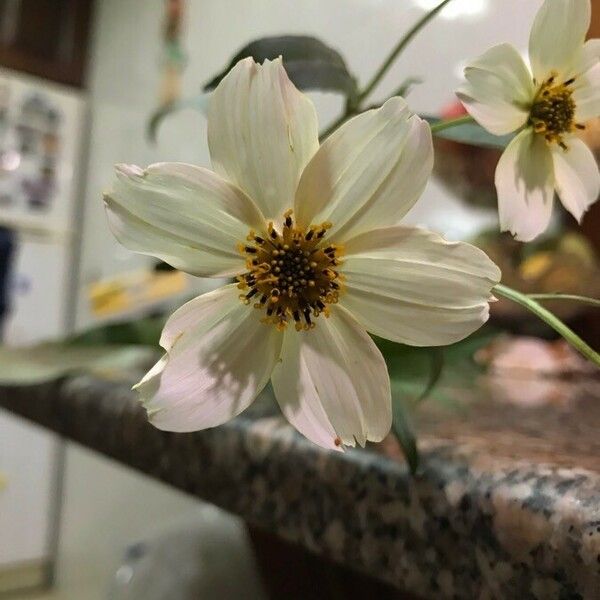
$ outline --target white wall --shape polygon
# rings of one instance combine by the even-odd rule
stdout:
[[[151,147],[144,138],[145,121],[156,106],[160,78],[161,36],[164,0],[102,0],[97,5],[90,94],[93,119],[87,184],[82,284],[149,262],[119,246],[107,230],[100,194],[111,184],[113,164],[121,161],[145,164],[160,160],[179,160],[209,165],[205,124],[201,116],[190,111],[171,118],[162,125],[157,146]],[[286,33],[302,33],[316,35],[340,51],[363,85],[405,30],[423,14],[423,7],[432,7],[436,0],[189,0],[185,46],[190,58],[184,78],[185,95],[192,96],[208,78],[221,70],[235,52],[246,42],[259,36]],[[453,99],[453,91],[459,83],[462,63],[496,43],[510,41],[525,51],[530,23],[542,0],[453,0],[439,17],[431,23],[391,70],[374,95],[373,100],[384,99],[406,76],[416,76],[425,80],[408,98],[414,110],[435,113]],[[454,238],[467,236],[479,222],[489,221],[490,216],[484,211],[477,220],[459,201],[450,198],[435,182],[431,182],[423,199],[409,216],[412,222],[426,224]],[[340,99],[332,95],[314,94],[322,121],[333,118],[340,106]],[[83,295],[79,304],[78,325],[82,326],[90,321]]]

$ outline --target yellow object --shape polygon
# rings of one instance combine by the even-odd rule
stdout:
[[[107,316],[120,314],[182,293],[187,289],[188,283],[185,274],[179,271],[161,272],[153,272],[142,271],[123,274],[113,278],[93,283],[89,288],[89,296],[92,313],[97,316]]]
[[[534,254],[522,263],[519,268],[520,274],[523,279],[530,280],[535,280],[542,276],[548,269],[552,267],[553,261],[553,253],[548,251],[542,251]]]

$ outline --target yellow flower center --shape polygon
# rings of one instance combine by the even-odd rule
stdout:
[[[313,319],[322,314],[328,315],[328,305],[337,303],[342,287],[342,277],[337,269],[341,261],[342,247],[325,242],[326,233],[332,224],[325,223],[304,228],[294,226],[291,209],[284,214],[282,232],[277,231],[270,222],[264,235],[258,235],[252,230],[247,237],[248,244],[240,244],[239,250],[246,257],[247,273],[238,276],[239,288],[248,292],[239,296],[246,305],[255,300],[253,306],[266,312],[263,322],[273,324],[282,331],[292,319],[297,331],[312,329],[315,325]]]
[[[563,139],[564,134],[570,133],[576,129],[586,129],[583,124],[575,123],[575,104],[572,86],[575,81],[574,77],[562,83],[556,83],[556,73],[552,75],[542,82],[530,109],[529,122],[536,133],[542,134],[548,143],[556,143],[566,151],[567,147]]]

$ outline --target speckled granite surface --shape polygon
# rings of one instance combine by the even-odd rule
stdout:
[[[451,411],[425,407],[419,418],[423,458],[421,474],[411,479],[393,438],[380,445],[342,454],[323,451],[295,434],[266,402],[261,402],[228,425],[195,434],[167,434],[150,427],[127,384],[80,377],[33,388],[0,388],[0,405],[80,443],[244,517],[248,521],[321,554],[425,598],[496,599],[600,599],[600,392],[597,378],[576,384],[562,381],[545,382],[489,380],[461,398]]]

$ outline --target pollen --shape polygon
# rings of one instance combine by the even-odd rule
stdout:
[[[557,143],[563,150],[568,150],[564,138],[565,134],[571,133],[576,129],[584,129],[585,125],[575,122],[575,112],[576,106],[573,97],[573,86],[575,77],[562,82],[557,82],[557,74],[553,74],[540,85],[530,109],[529,122],[536,133],[543,135],[547,143]]]
[[[341,263],[342,248],[338,245],[327,242],[326,235],[331,226],[328,222],[303,228],[294,223],[292,209],[283,214],[283,224],[279,230],[270,222],[262,235],[250,230],[245,243],[239,244],[238,249],[246,258],[247,272],[238,277],[238,288],[246,292],[239,297],[242,302],[264,312],[263,322],[274,325],[282,331],[292,322],[297,331],[315,328],[315,319],[321,315],[329,316],[329,305],[337,303],[343,288],[339,267]]]

